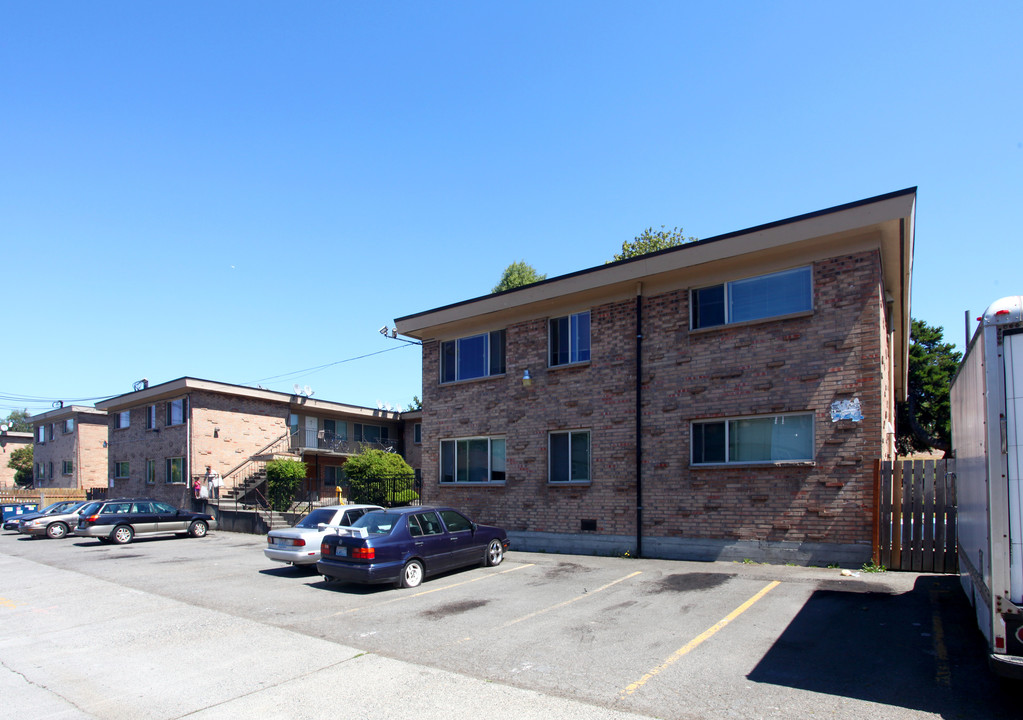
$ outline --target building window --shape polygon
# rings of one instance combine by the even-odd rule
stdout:
[[[130,427],[130,411],[126,410],[120,412],[115,415],[115,429],[121,429]]]
[[[549,436],[549,481],[553,483],[576,482],[590,482],[590,431],[580,431],[552,432]]]
[[[467,337],[441,343],[441,382],[444,383],[505,374],[505,353],[506,335],[505,330],[491,332]]]
[[[51,480],[54,476],[54,465],[52,461],[51,460],[48,464],[48,471],[47,475]]]
[[[47,437],[48,435],[48,440],[53,441],[55,434],[55,427],[53,423],[48,424],[48,430]]]
[[[422,440],[422,428],[421,423],[415,423],[413,426],[413,440],[414,444],[421,444]]]
[[[691,328],[698,329],[756,320],[812,310],[812,269],[808,266],[698,289],[691,290]]]
[[[341,483],[344,478],[343,468],[340,466],[327,466],[323,468],[323,484],[328,487],[336,487],[341,484]]]
[[[69,476],[73,474],[73,461],[64,460],[66,461],[62,461],[62,475]]]
[[[590,311],[564,317],[549,319],[549,366],[553,367],[563,365],[586,362],[590,361]]]
[[[168,426],[184,424],[186,416],[186,398],[179,398],[179,399],[168,401],[166,409],[166,425]]]
[[[148,485],[153,485],[156,481],[156,464],[154,459],[147,459],[145,469],[145,483]]]
[[[45,464],[39,461],[36,465],[36,477],[41,480],[45,479]]]
[[[692,423],[692,440],[691,459],[693,464],[757,463],[791,461],[812,461],[814,449],[813,436],[813,413],[765,416],[696,422]]]
[[[63,427],[63,434],[71,434],[74,430],[74,418],[69,418],[64,420]]]
[[[503,483],[506,477],[505,468],[506,443],[504,438],[475,437],[441,441],[441,483]]]
[[[115,462],[114,467],[114,474],[115,478],[123,479],[129,477],[129,462],[125,461],[121,462]]]
[[[184,457],[166,458],[166,483],[184,483],[185,479]]]
[[[157,425],[157,409],[156,405],[151,405],[146,407],[146,429],[155,429]]]
[[[387,441],[389,438],[389,431],[387,427],[383,426],[370,425],[358,423],[354,423],[355,442],[376,442]]]
[[[40,444],[45,444],[45,425],[40,425],[37,429],[37,442]]]

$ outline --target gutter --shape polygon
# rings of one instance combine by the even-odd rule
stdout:
[[[642,337],[642,283],[637,283],[636,292],[636,351],[635,380],[636,384],[635,393],[635,428],[636,498],[636,557],[642,557],[643,502],[642,471]]]

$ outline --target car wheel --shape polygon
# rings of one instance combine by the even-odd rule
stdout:
[[[493,539],[488,546],[486,557],[486,564],[491,567],[499,565],[502,562],[504,554],[504,549],[500,540]]]
[[[64,537],[67,535],[68,529],[64,523],[60,522],[56,522],[47,527],[46,532],[47,537],[53,539],[59,539]]]
[[[401,577],[400,586],[404,588],[413,588],[417,587],[422,583],[424,574],[423,564],[418,560],[410,560],[404,567]]]
[[[192,522],[188,529],[188,533],[191,537],[198,538],[203,537],[207,534],[208,528],[207,524],[203,521],[197,520]]]
[[[116,527],[110,537],[111,541],[117,544],[127,544],[131,542],[134,536],[134,530],[129,526],[125,525],[121,525]]]

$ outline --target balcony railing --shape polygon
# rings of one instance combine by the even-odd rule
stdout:
[[[379,449],[394,452],[400,451],[400,441],[388,439],[374,440],[352,440],[333,432],[320,430],[315,433],[300,430],[291,435],[291,450],[295,452],[314,450],[337,454],[350,455],[358,454],[367,449]]]

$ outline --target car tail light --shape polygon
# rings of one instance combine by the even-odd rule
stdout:
[[[324,543],[321,543],[321,555],[325,556],[329,554],[330,550],[329,546],[326,542],[322,542]]]
[[[84,518],[84,522],[87,523],[94,523],[98,520],[99,516],[99,514],[95,514]]]
[[[375,548],[369,547],[363,547],[359,548],[353,548],[351,556],[356,559],[369,560],[375,559]]]
[[[293,539],[292,541],[291,539],[291,544],[296,547],[302,547],[306,545],[306,543],[304,539]]]

